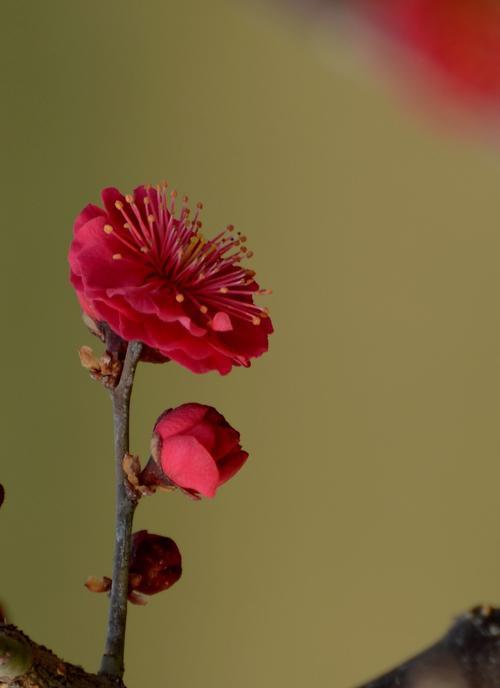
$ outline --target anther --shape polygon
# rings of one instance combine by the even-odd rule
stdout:
[[[123,227],[126,229],[130,229],[130,227],[129,223],[124,223]]]
[[[257,326],[258,325],[261,323],[261,319],[259,317],[255,316],[252,319],[252,323]]]
[[[196,207],[198,210],[202,210],[204,207],[203,203],[201,202],[197,202]]]
[[[116,202],[115,200],[115,208],[117,208],[119,210],[123,209],[123,203],[121,201],[117,200]]]
[[[132,204],[134,201],[134,197],[132,195],[128,194],[125,197],[127,203]]]
[[[149,248],[145,246],[142,246],[140,250],[144,253],[148,253],[149,252]]]
[[[149,197],[145,196],[143,200],[143,202],[145,206],[149,205],[150,201]]]
[[[234,225],[230,224],[228,226],[227,224],[226,230],[230,232],[234,231]]]
[[[248,258],[252,258],[254,254],[253,251],[248,251],[247,256]]]
[[[228,292],[228,288],[226,287],[221,287],[219,290],[219,292],[223,294],[227,294]]]
[[[184,295],[180,294],[177,294],[175,298],[178,303],[182,303],[185,299]]]
[[[111,225],[107,224],[105,224],[103,229],[106,234],[110,234],[113,232],[113,228]]]
[[[122,254],[118,253],[117,253],[112,256],[113,260],[119,260],[123,258]]]
[[[148,215],[148,221],[152,224],[154,221],[154,216],[152,215]]]
[[[208,308],[205,305],[201,305],[203,306],[200,306],[200,311],[201,313],[205,314],[208,312]]]

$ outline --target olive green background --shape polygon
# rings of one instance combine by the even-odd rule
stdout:
[[[139,183],[167,178],[182,192],[205,202],[204,223],[215,231],[231,221],[248,235],[260,281],[275,292],[268,298],[276,328],[268,355],[226,377],[194,375],[175,364],[140,367],[133,405],[133,449],[145,457],[153,421],[164,408],[191,400],[213,404],[239,429],[251,458],[242,472],[211,501],[194,503],[179,494],[154,496],[139,507],[136,526],[175,537],[184,555],[184,576],[172,590],[152,599],[146,608],[130,608],[126,664],[128,685],[221,688],[268,686],[353,686],[434,640],[455,614],[480,601],[500,602],[500,318],[500,239],[499,146],[452,132],[409,110],[354,50],[335,51],[332,40],[277,12],[231,0],[49,1],[1,0],[1,72],[2,227],[1,260],[2,338],[1,480],[8,496],[0,517],[0,594],[13,620],[36,639],[91,670],[97,668],[104,637],[107,600],[82,588],[88,574],[110,574],[113,507],[112,443],[108,395],[81,370],[76,353],[81,344],[99,345],[85,330],[68,277],[66,257],[74,216],[108,184],[129,190]]]

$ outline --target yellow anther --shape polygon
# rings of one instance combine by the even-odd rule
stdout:
[[[201,313],[206,314],[208,312],[208,308],[204,305],[203,305],[199,307],[201,308],[200,309]]]
[[[219,290],[219,292],[223,294],[227,294],[228,292],[228,288],[226,287],[221,287]]]
[[[177,294],[175,298],[178,303],[182,303],[185,299],[184,295],[180,294]]]
[[[147,197],[144,197],[143,202],[145,206],[149,205],[150,201],[149,197],[145,196]]]
[[[128,194],[125,197],[126,201],[130,204],[132,204],[134,201],[134,197],[132,195]]]
[[[121,201],[117,200],[116,202],[115,200],[115,207],[120,210],[123,209],[123,203]]]
[[[148,221],[151,223],[155,222],[154,221],[154,216],[152,215],[148,215]]]
[[[126,229],[130,229],[130,227],[129,223],[124,223],[123,227]]]
[[[122,254],[118,253],[117,253],[112,256],[113,260],[119,260],[123,258]]]
[[[261,323],[261,319],[259,317],[255,316],[252,319],[252,323],[257,326],[258,325]]]
[[[105,224],[103,229],[106,234],[110,234],[113,232],[113,228],[111,225],[107,224]]]
[[[140,250],[144,253],[148,253],[149,252],[149,248],[145,246],[142,246]]]

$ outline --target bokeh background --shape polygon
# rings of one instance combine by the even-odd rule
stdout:
[[[269,353],[247,370],[197,376],[173,364],[140,367],[133,404],[133,449],[145,457],[154,420],[164,408],[191,400],[213,404],[237,427],[251,458],[244,470],[211,501],[193,503],[177,493],[144,500],[137,514],[137,527],[175,537],[184,555],[184,576],[172,590],[152,599],[147,608],[130,608],[126,663],[128,686],[170,685],[179,688],[355,685],[435,640],[455,614],[480,601],[500,602],[500,432],[500,269],[499,147],[415,115],[355,50],[300,18],[237,0],[53,1],[2,0],[1,53],[2,246],[0,251],[2,409],[0,478],[8,495],[0,516],[0,595],[12,620],[37,640],[90,670],[97,668],[104,640],[107,599],[84,590],[86,576],[110,574],[113,530],[113,469],[109,399],[80,367],[76,351],[83,344],[97,345],[84,328],[68,278],[66,257],[74,216],[108,184],[130,191],[138,183],[166,178],[182,192],[205,202],[204,223],[214,230],[231,222],[248,234],[260,282],[275,291],[268,300],[276,328]]]

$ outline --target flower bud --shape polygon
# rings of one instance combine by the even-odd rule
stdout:
[[[146,529],[133,534],[131,551],[129,583],[129,599],[137,604],[135,592],[151,595],[158,593],[169,588],[182,576],[182,560],[180,552],[175,542],[171,538],[149,533]]]
[[[219,486],[236,474],[248,458],[248,453],[243,451],[239,442],[240,434],[230,426],[222,415],[212,407],[196,403],[188,403],[165,412],[159,417],[154,429],[151,448],[152,456],[170,482],[196,497],[214,497]]]

